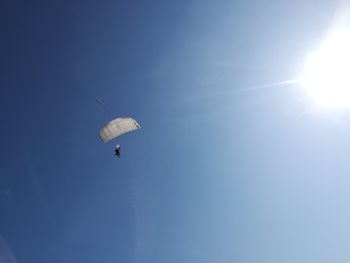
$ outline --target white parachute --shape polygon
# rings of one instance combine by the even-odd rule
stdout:
[[[141,127],[140,126],[136,121],[136,120],[130,117],[125,117],[127,118],[118,118],[114,119],[109,122],[99,131],[99,135],[105,144],[106,143],[115,138],[123,134],[133,131],[137,130]]]

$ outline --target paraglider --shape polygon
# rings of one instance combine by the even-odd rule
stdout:
[[[124,134],[140,129],[140,125],[138,124],[136,120],[130,117],[126,117],[122,118],[117,118],[110,121],[99,131],[99,136],[102,140],[105,144],[106,143]],[[114,151],[114,156],[118,159],[121,155],[121,147],[118,143],[115,148]],[[111,114],[110,112],[105,106],[102,102],[101,98],[97,98],[96,101],[106,113]]]
[[[125,117],[127,118],[118,118],[114,119],[109,122],[99,131],[99,135],[103,142],[106,143],[116,138],[117,137],[130,132],[133,131],[140,129],[140,125],[136,122],[136,120],[130,117]],[[120,158],[120,154],[121,146],[118,144],[115,148],[114,152],[114,156],[116,156],[116,158]]]

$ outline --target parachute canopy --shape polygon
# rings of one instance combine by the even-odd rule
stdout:
[[[140,125],[133,118],[129,117],[125,118],[117,118],[113,120],[106,124],[106,126],[102,128],[99,132],[99,136],[103,141],[105,143],[123,134],[136,130],[140,128]]]

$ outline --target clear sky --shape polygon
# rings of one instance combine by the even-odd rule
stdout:
[[[0,128],[0,263],[106,263],[110,262],[137,263],[296,263],[327,262],[348,263],[350,256],[350,216],[349,117],[316,112],[295,84],[251,89],[257,86],[289,80],[296,77],[306,56],[320,41],[339,10],[339,2],[330,0],[260,1],[161,0],[135,1],[90,0],[62,1],[16,1],[4,0],[0,9],[1,29]],[[143,129],[103,145],[97,131],[112,117],[133,116]],[[113,147],[118,143],[122,144],[122,156],[120,160],[113,159]],[[100,96],[111,114],[106,114],[94,101]]]

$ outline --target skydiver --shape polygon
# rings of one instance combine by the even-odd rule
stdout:
[[[115,147],[114,153],[115,152],[114,156],[117,156],[115,157],[120,158],[120,152],[121,148],[119,144]]]

